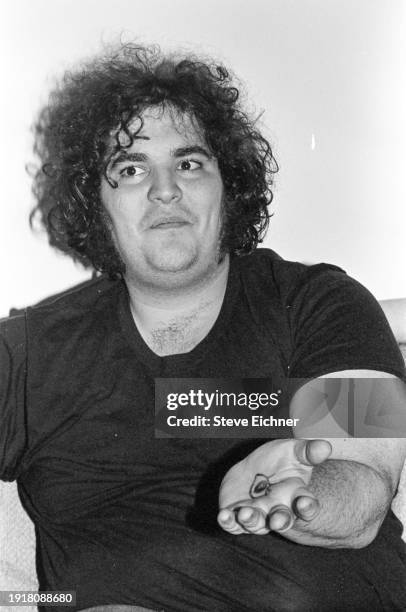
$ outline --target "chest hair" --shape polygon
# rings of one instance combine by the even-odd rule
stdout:
[[[205,337],[212,326],[214,322],[215,318],[207,316],[201,316],[196,312],[192,314],[179,316],[175,317],[167,322],[154,326],[149,332],[147,342],[152,350],[160,356],[189,352]]]

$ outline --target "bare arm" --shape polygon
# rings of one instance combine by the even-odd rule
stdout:
[[[398,343],[406,343],[406,298],[401,298],[397,299],[393,299],[380,301],[380,304],[386,316]]]
[[[342,546],[358,547],[367,545],[374,539],[394,497],[406,453],[406,440],[401,438],[379,438],[347,439],[330,439],[333,449],[331,457],[324,463],[313,468],[309,489],[319,501],[320,507],[319,513],[312,521],[308,522],[298,519],[291,534],[285,534],[298,542],[329,547]],[[406,298],[380,301],[398,343],[406,343]],[[383,376],[378,372],[365,372],[359,373],[351,371],[334,374],[337,376]],[[395,410],[401,398],[393,397]],[[402,407],[406,413],[406,401]],[[390,430],[385,435],[393,435]]]
[[[319,504],[319,511],[314,519],[308,521],[298,518],[291,529],[284,533],[285,537],[299,543],[330,548],[358,548],[366,546],[373,541],[386,514],[390,505],[393,495],[388,479],[384,477],[376,470],[364,464],[350,460],[327,460],[326,462],[314,468],[308,491],[314,494]]]
[[[342,430],[331,416],[335,411],[328,411],[328,418],[301,430],[299,435],[309,439],[329,431],[332,437],[326,438],[332,445],[332,453],[327,461],[313,469],[309,489],[318,500],[320,505],[319,513],[311,522],[297,521],[290,539],[302,542],[331,547],[340,546],[363,547],[373,540],[388,510],[396,490],[406,453],[406,438],[382,437],[406,434],[406,388],[399,380],[385,373],[368,371],[347,371],[330,374],[327,378],[358,379],[357,384],[360,388],[357,394],[355,410],[362,413],[361,428],[362,438],[344,438]],[[291,410],[295,416],[308,409],[305,386],[292,401]],[[383,428],[379,418],[372,425],[368,424],[372,419],[365,418],[369,411],[381,410],[381,400],[387,413],[386,425],[393,425],[393,429]],[[373,392],[367,391],[371,383]],[[376,407],[370,406],[378,399]],[[382,436],[375,439],[374,435]]]
[[[274,442],[269,442],[250,454],[240,467],[234,466],[231,471],[231,481],[225,483],[224,496],[220,495],[220,507],[226,510],[218,516],[220,524],[231,533],[251,533],[264,534],[272,530],[278,531],[285,537],[299,543],[332,548],[344,547],[357,548],[368,545],[375,537],[389,507],[397,485],[406,453],[405,439],[399,438],[343,438],[343,430],[339,429],[328,438],[323,437],[324,443],[320,441],[321,435],[300,435],[308,440],[284,440],[285,448],[279,444],[280,450],[287,457],[290,445],[296,448],[305,443],[305,459],[302,451],[296,454],[299,458],[299,464],[310,466],[310,477],[291,458],[287,461],[292,469],[291,473],[280,471],[281,478],[265,495],[256,499],[250,499],[249,488],[242,489],[242,479],[248,481],[258,473],[269,474],[276,463],[277,449]],[[392,398],[387,398],[391,405],[398,404],[394,409],[405,410],[406,400],[396,392]],[[383,373],[366,371],[362,372],[351,371],[351,375],[363,378],[369,376],[388,376]],[[292,407],[297,416],[297,406],[302,406],[305,389],[295,397],[297,404]],[[323,450],[323,445],[330,444],[332,451],[330,455]],[[334,375],[340,377],[350,376],[350,372],[339,372]],[[287,524],[286,520],[287,512],[293,514],[293,519]],[[239,478],[241,482],[237,497],[232,494],[237,492]]]

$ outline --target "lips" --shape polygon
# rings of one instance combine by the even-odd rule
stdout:
[[[190,222],[179,216],[170,216],[166,217],[161,217],[157,219],[151,224],[150,229],[162,229],[174,227],[180,227],[187,224]]]

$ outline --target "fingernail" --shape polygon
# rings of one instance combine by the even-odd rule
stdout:
[[[230,512],[226,510],[222,510],[219,514],[218,517],[219,523],[220,521],[223,525],[227,525],[231,523],[232,521],[232,516]]]
[[[290,512],[284,509],[279,509],[273,511],[269,518],[271,525],[272,530],[279,531],[285,531],[291,527],[293,523],[293,518]]]
[[[289,526],[291,521],[290,517],[278,515],[274,521],[274,528],[279,531],[283,531],[287,529]]]
[[[296,508],[299,513],[302,514],[308,515],[314,513],[316,509],[317,505],[317,504],[316,500],[312,499],[304,498],[299,498],[296,504]]]
[[[239,515],[239,520],[245,523],[246,523],[252,520],[254,516],[254,510],[251,508],[244,508],[240,510]]]

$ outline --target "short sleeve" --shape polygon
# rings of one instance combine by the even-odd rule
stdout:
[[[289,296],[288,303],[294,350],[290,366],[290,377],[311,378],[338,371],[357,369],[369,369],[387,372],[405,380],[404,363],[399,349],[388,322],[379,304],[369,291],[359,283],[348,276],[340,269],[321,264],[309,268],[303,280]]]
[[[0,320],[0,479],[5,480],[14,480],[18,477],[26,444],[25,407],[26,367],[26,348],[25,315],[19,315],[8,319]]]

